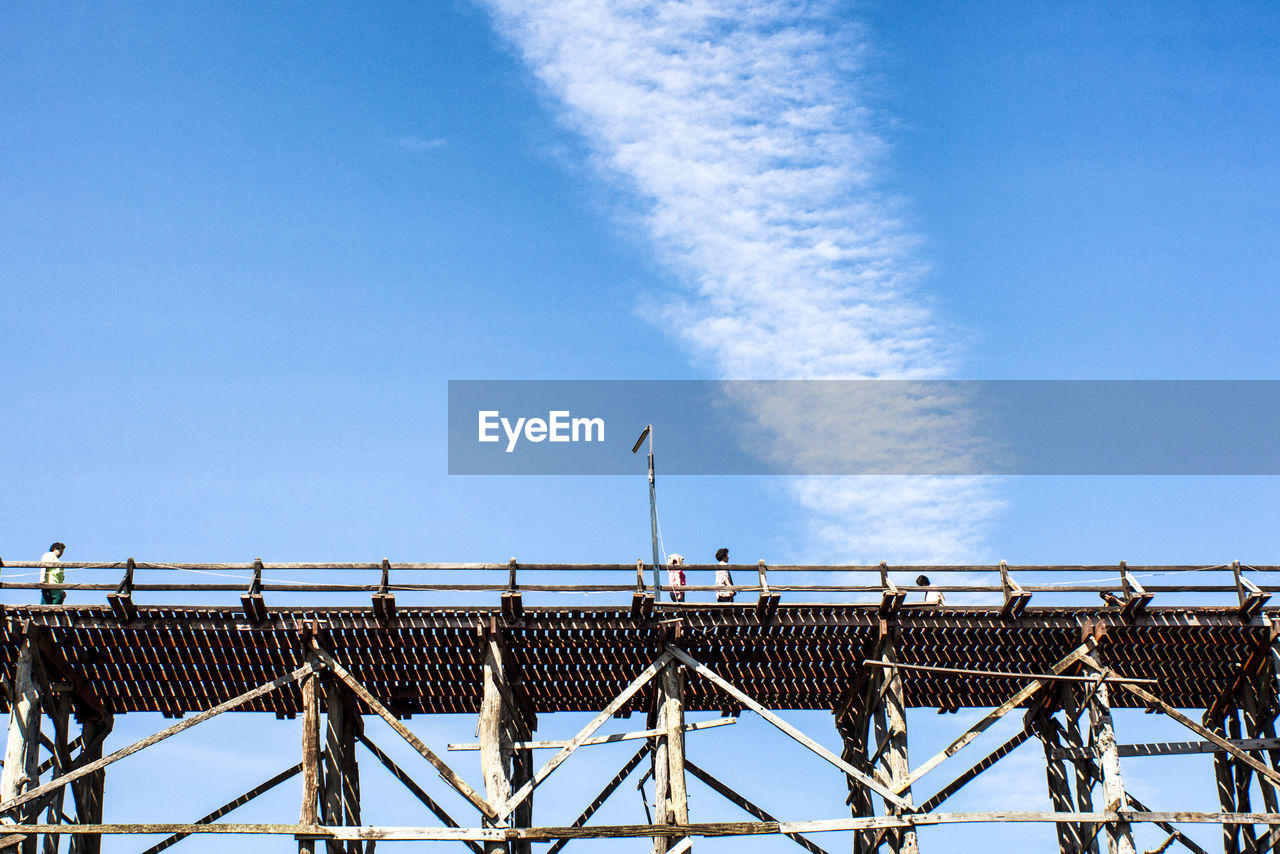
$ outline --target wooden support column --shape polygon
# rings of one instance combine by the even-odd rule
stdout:
[[[1277,709],[1275,675],[1265,668],[1260,674],[1247,684],[1244,699],[1245,722],[1247,733],[1251,739],[1274,738],[1275,734],[1274,720]],[[1259,784],[1267,813],[1280,812],[1280,787],[1264,776],[1259,775]],[[1280,841],[1280,828],[1270,827],[1265,830],[1260,848],[1273,849]],[[1273,749],[1263,754],[1254,754],[1268,761],[1271,768],[1280,768],[1280,751]]]
[[[100,769],[70,783],[76,806],[76,824],[101,824],[103,816],[103,804],[105,781],[105,769]],[[113,719],[109,716],[100,720],[86,720],[82,725],[81,741],[83,745],[79,758],[87,763],[102,759],[104,739],[113,727]],[[70,837],[70,854],[100,854],[102,837],[94,835],[75,835]]]
[[[1223,812],[1234,812],[1236,793],[1233,769],[1233,758],[1224,752],[1214,754],[1214,766],[1218,795]],[[1238,825],[1229,825],[1223,824],[1222,829],[1224,854],[1240,854],[1239,829]],[[1211,727],[1216,732],[1226,738],[1225,718]]]
[[[60,776],[70,766],[70,754],[68,746],[68,734],[71,703],[71,695],[65,692],[46,702],[50,719],[53,725],[53,748],[54,776]],[[65,786],[54,794],[49,804],[45,823],[52,824],[61,824],[66,788]],[[58,854],[59,834],[45,834],[43,848],[44,854]]]
[[[307,672],[300,680],[302,699],[302,793],[299,825],[318,825],[320,816],[320,797],[322,782],[322,769],[320,765],[320,718],[318,681],[320,677],[314,672]],[[300,839],[298,843],[300,852],[315,854],[315,840]],[[314,657],[308,659],[314,662]]]
[[[1088,688],[1077,684],[1063,683],[1059,689],[1059,697],[1066,724],[1064,730],[1068,748],[1072,750],[1072,763],[1075,777],[1076,809],[1081,812],[1091,812],[1093,808],[1092,792],[1095,778],[1092,761],[1084,756],[1085,739],[1080,732],[1085,710],[1080,706]],[[1099,854],[1096,826],[1084,823],[1075,823],[1080,854]]]
[[[842,760],[859,769],[865,777],[874,774],[874,767],[869,755],[875,748],[868,749],[868,734],[873,716],[872,711],[878,703],[886,670],[874,667],[864,666],[859,680],[852,685],[835,711],[835,723],[842,740]],[[868,818],[876,814],[871,789],[847,774],[846,781],[849,791],[848,803],[853,818]],[[856,831],[853,836],[852,854],[865,854],[876,849],[881,838],[873,831]],[[878,660],[881,656],[889,624],[882,619],[880,638],[865,656],[870,660]]]
[[[654,738],[653,767],[655,782],[655,824],[688,825],[688,811],[684,751],[684,670],[678,661],[670,661],[660,672],[655,680],[655,706],[657,714],[654,727],[662,733]],[[681,837],[654,837],[654,851],[658,854],[671,850],[679,843]]]
[[[666,730],[666,739],[668,770],[668,793],[670,822],[679,825],[689,824],[687,796],[684,741],[684,678],[682,665],[673,661],[664,668],[660,676],[660,683],[665,706],[664,723]],[[669,843],[673,845],[680,840],[673,837]]]
[[[506,803],[512,792],[510,765],[512,752],[506,739],[506,705],[504,698],[506,683],[500,645],[495,632],[491,630],[484,635],[483,694],[480,710],[478,734],[481,747],[480,754],[487,802],[496,812]],[[507,854],[510,850],[508,843],[501,841],[485,841],[484,846],[485,854]],[[486,826],[505,826],[504,821],[486,819]]]
[[[1059,731],[1061,726],[1052,718],[1052,706],[1044,706],[1033,719],[1032,724],[1037,735],[1042,740],[1046,761],[1046,775],[1049,794],[1054,812],[1073,812],[1075,807],[1072,801],[1070,784],[1060,752],[1062,745]],[[1080,854],[1081,845],[1078,826],[1069,820],[1056,823],[1060,854]]]
[[[896,668],[886,668],[886,683],[881,706],[884,715],[886,744],[885,757],[887,770],[896,792],[900,783],[909,777],[905,687],[900,670]],[[898,854],[917,854],[919,849],[917,834],[915,828],[899,829],[889,832],[891,850]],[[882,661],[891,664],[897,660],[893,634],[882,649]],[[911,789],[907,787],[898,793],[909,806],[912,802]],[[886,812],[890,814],[900,814],[905,810],[901,807],[886,803]]]
[[[37,681],[34,638],[29,632],[23,640],[11,682],[10,719],[3,772],[0,776],[0,801],[7,802],[38,785],[41,717],[41,696]],[[23,854],[36,854],[37,836],[29,835],[20,845]],[[25,814],[15,818],[32,824],[37,818],[35,810],[30,810]]]
[[[326,712],[323,788],[320,815],[322,824],[330,826],[358,826],[360,822],[358,767],[355,758],[356,729],[359,722],[355,706],[344,683],[331,673],[322,677]],[[347,841],[327,841],[328,854],[358,854]]]
[[[1123,810],[1128,807],[1120,770],[1119,759],[1110,708],[1108,685],[1101,679],[1092,693],[1089,703],[1091,741],[1099,761],[1102,777],[1103,809],[1107,811]],[[1135,854],[1136,850],[1129,822],[1118,821],[1105,824],[1109,854]],[[1086,664],[1085,669],[1093,675],[1102,676],[1101,672],[1094,669],[1091,664]]]

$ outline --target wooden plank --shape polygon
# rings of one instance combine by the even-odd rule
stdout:
[[[320,721],[318,684],[318,673],[310,672],[301,678],[302,706],[301,749],[303,782],[299,825],[320,825],[319,801],[321,783],[320,750]]]
[[[487,632],[483,643],[485,652],[482,667],[482,698],[477,731],[482,747],[480,752],[487,802],[495,813],[511,795],[511,783],[508,770],[509,750],[503,750],[504,716],[513,712],[515,708],[508,708],[500,686],[505,685],[502,656],[495,633]],[[486,854],[502,854],[510,850],[506,841],[490,841],[485,844]]]
[[[375,826],[349,827],[312,827],[294,824],[180,824],[176,823],[63,825],[15,825],[4,828],[13,835],[30,835],[54,832],[72,835],[155,835],[172,833],[291,836],[318,839],[334,839],[454,841],[498,839],[528,839],[639,838],[653,836],[705,836],[709,837],[830,832],[868,829],[982,823],[1053,823],[1062,820],[1103,824],[1121,820],[1137,823],[1170,823],[1280,826],[1280,813],[1160,812],[1143,811],[1058,813],[1053,811],[989,811],[875,816],[871,817],[771,822],[722,822],[692,823],[686,826],[644,825],[553,826],[522,828],[479,827],[474,828]]]
[[[1127,806],[1126,797],[1117,752],[1109,701],[1109,687],[1106,681],[1100,680],[1090,699],[1090,729],[1092,745],[1099,757],[1098,764],[1101,773],[1104,807],[1107,812],[1118,812]],[[1108,839],[1109,854],[1137,854],[1130,824],[1125,819],[1106,823],[1105,827]],[[1086,657],[1085,663],[1101,676],[1104,670],[1092,659]]]
[[[500,820],[505,819],[515,808],[521,802],[531,794],[534,788],[561,764],[609,718],[620,709],[673,658],[672,650],[669,648],[646,668],[562,749],[534,774],[533,778],[523,785],[507,802],[495,817]]]
[[[1204,754],[1226,752],[1225,748],[1209,741],[1184,741],[1180,742],[1167,742],[1123,744],[1116,745],[1120,758]],[[1280,748],[1280,738],[1247,738],[1230,741],[1241,749],[1250,751],[1263,750],[1274,750]],[[1055,758],[1063,759],[1092,758],[1092,753],[1088,749],[1066,748],[1054,751]]]
[[[337,661],[313,640],[313,649],[320,658],[357,696],[372,711],[380,717],[424,758],[437,769],[442,779],[487,817],[493,819],[500,818],[483,798],[468,784],[463,780],[436,754],[408,729]]]
[[[1153,694],[1135,685],[1123,683],[1118,683],[1121,688],[1138,697],[1189,729],[1218,746],[1231,755],[1271,781],[1280,783],[1280,773],[1266,765],[1235,745],[1228,739],[1212,731],[1178,711]],[[1101,668],[1094,659],[1085,656],[1086,663]]]
[[[1033,678],[1045,682],[1077,682],[1096,683],[1097,677],[1060,674],[1045,674],[975,669],[967,669],[938,666],[895,663],[872,659],[865,659],[861,663],[866,666],[922,672],[928,672],[971,677],[1018,678],[1023,679]],[[1106,681],[1114,683],[1126,682],[1132,684],[1158,684],[1159,680],[1147,678],[1108,677]]]
[[[689,822],[685,770],[685,760],[683,736],[684,711],[683,692],[683,675],[678,664],[673,662],[664,667],[660,675],[666,709],[664,723],[666,728],[669,798],[674,814],[674,822],[680,826]]]
[[[896,793],[852,766],[775,714],[770,710],[677,647],[668,646],[667,650],[701,676],[710,680],[724,691],[796,741],[837,767],[847,775],[880,794],[889,803],[900,808],[909,809],[911,805],[901,798]]]
[[[91,762],[0,804],[0,814],[9,812],[37,797],[102,769],[111,764],[226,711],[236,708],[292,682],[312,672],[312,666],[307,664],[295,671],[238,696],[202,713],[183,720],[164,730],[140,740],[101,759]]]
[[[1047,683],[1039,679],[1034,679],[1002,704],[982,718],[948,746],[918,767],[902,781],[897,781],[894,787],[895,791],[902,791],[974,740],[980,734],[1030,697]],[[1089,640],[1057,662],[1050,670],[1050,675],[1057,675],[1086,658],[1088,652],[1094,650],[1095,644]]]
[[[39,781],[38,767],[41,714],[41,695],[35,672],[36,662],[33,639],[29,633],[22,640],[12,681],[13,700],[11,706],[3,773],[0,777],[0,801],[8,802],[23,798],[12,805],[17,806],[33,798]]]

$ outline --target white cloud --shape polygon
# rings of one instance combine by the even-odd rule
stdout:
[[[447,139],[442,137],[428,139],[411,135],[401,137],[396,140],[396,146],[403,150],[414,152],[426,151],[443,147],[447,144]]]
[[[582,135],[604,180],[627,188],[639,202],[642,228],[679,289],[650,303],[650,318],[681,341],[694,358],[725,378],[933,378],[954,371],[956,357],[915,285],[924,271],[915,240],[900,224],[898,203],[876,183],[887,148],[858,88],[868,42],[864,30],[834,14],[833,4],[783,0],[693,0],[655,4],[646,0],[485,0],[496,21],[558,106],[565,123]],[[893,560],[958,560],[971,558],[985,518],[997,504],[981,479],[824,479],[799,482],[794,494],[813,513],[815,535],[841,553],[857,550]]]

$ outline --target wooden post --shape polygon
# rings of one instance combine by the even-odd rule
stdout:
[[[505,730],[503,689],[506,685],[500,646],[494,632],[490,631],[485,634],[483,670],[483,693],[480,711],[478,733],[486,799],[495,811],[501,808],[512,795],[510,770],[511,753],[508,742],[504,744]],[[505,841],[485,841],[484,848],[486,854],[507,853],[510,849]],[[488,819],[485,826],[498,826],[506,823]]]
[[[1108,686],[1104,680],[1100,680],[1092,695],[1089,706],[1090,720],[1090,735],[1102,775],[1103,808],[1106,812],[1127,809],[1127,803],[1120,770],[1118,753],[1110,710]],[[1136,854],[1130,824],[1124,820],[1106,824],[1109,854]],[[1085,669],[1100,677],[1103,673],[1093,668],[1092,664],[1086,664]]]
[[[895,668],[887,669],[884,677],[886,683],[882,701],[886,732],[887,746],[885,753],[887,769],[896,791],[898,784],[909,777],[905,687],[900,671]],[[918,854],[918,838],[915,829],[898,829],[890,833],[891,847],[895,854]],[[896,661],[895,638],[891,635],[882,652],[882,660],[890,664]],[[909,806],[912,802],[911,790],[909,786],[899,793]],[[886,802],[886,811],[892,814],[901,814],[904,809]]]
[[[652,767],[655,786],[653,824],[669,824],[671,819],[669,774],[670,772],[667,718],[666,685],[660,674],[654,681],[654,708],[657,714],[651,725],[662,733],[654,738],[652,756]],[[663,836],[653,838],[653,854],[665,854],[673,843],[669,838]]]
[[[319,823],[320,792],[321,788],[319,692],[317,686],[318,674],[310,671],[301,678],[302,710],[302,795],[299,825],[315,825]],[[315,854],[315,840],[300,839],[298,843],[300,852]]]
[[[344,738],[348,733],[346,718],[345,686],[333,674],[326,674],[320,679],[324,694],[326,717],[324,730],[325,740],[323,787],[320,809],[321,824],[334,826],[344,824],[344,789],[347,783],[346,772],[351,745]],[[344,854],[347,845],[340,841],[327,841],[328,854]]]
[[[54,697],[49,710],[49,715],[54,728],[53,747],[55,776],[59,776],[70,763],[68,743],[68,733],[71,703],[71,697],[67,692]],[[61,823],[66,786],[55,794],[49,804],[46,823],[51,824]],[[58,854],[59,834],[45,834],[43,848],[44,854]]]
[[[1081,812],[1091,812],[1093,808],[1092,793],[1095,777],[1092,770],[1092,762],[1083,756],[1085,741],[1081,733],[1081,725],[1084,711],[1081,707],[1081,699],[1089,688],[1071,683],[1063,683],[1059,690],[1060,701],[1066,721],[1065,734],[1068,748],[1073,750],[1072,764],[1075,774],[1076,809]],[[1090,824],[1078,823],[1075,826],[1081,854],[1098,854],[1097,828]]]
[[[76,823],[81,824],[98,824],[102,823],[105,779],[105,768],[71,782],[72,791],[76,804]],[[91,763],[102,758],[105,735],[112,729],[113,719],[109,717],[101,720],[86,720],[82,726],[82,757]],[[95,835],[75,835],[70,837],[70,854],[100,854],[102,837]]]
[[[1253,739],[1275,737],[1274,717],[1276,712],[1275,677],[1265,668],[1255,679],[1247,683],[1244,695],[1245,722],[1248,735]],[[1275,783],[1259,774],[1259,784],[1267,813],[1280,812],[1280,792]],[[1280,828],[1272,827],[1267,829],[1262,847],[1273,849],[1280,840]],[[1280,767],[1280,751],[1272,749],[1267,751],[1266,757],[1273,768]]]
[[[665,708],[664,723],[666,728],[669,804],[673,823],[677,825],[689,824],[685,770],[684,738],[683,667],[677,662],[672,662],[665,667],[660,677]]]
[[[3,773],[0,777],[0,801],[9,801],[38,784],[41,713],[41,698],[35,671],[35,646],[33,636],[28,632],[22,643],[12,681],[11,710]],[[22,854],[35,854],[37,837],[29,834],[21,844]],[[32,814],[18,819],[36,819],[36,815]]]
[[[358,735],[362,729],[362,723],[357,705],[350,691],[341,691],[343,707],[343,723],[341,737],[343,756],[341,764],[343,803],[342,823],[347,826],[361,826],[361,800],[359,770],[355,748]],[[361,854],[363,847],[356,839],[347,843],[348,854]]]
[[[1032,720],[1035,731],[1043,744],[1046,761],[1046,777],[1051,802],[1056,812],[1074,812],[1074,806],[1072,802],[1070,785],[1063,762],[1059,754],[1062,746],[1058,724],[1052,717],[1052,707],[1046,707]],[[1080,841],[1077,824],[1067,821],[1056,823],[1060,854],[1080,854]]]

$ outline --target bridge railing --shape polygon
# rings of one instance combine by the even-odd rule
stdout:
[[[224,606],[241,601],[247,608],[254,597],[269,606],[367,607],[399,595],[401,607],[493,606],[497,602],[568,607],[620,605],[654,593],[654,567],[639,561],[631,564],[459,563],[273,563],[157,563],[129,560],[113,562],[63,562],[64,584],[42,583],[44,564],[35,561],[0,561],[0,605],[38,604],[42,590],[66,590],[66,605],[103,604],[124,596],[138,604]],[[1185,605],[1235,607],[1250,615],[1258,613],[1280,582],[1280,566],[1231,563],[1212,565],[945,565],[770,565],[763,563],[729,565],[734,583],[729,588],[714,584],[719,564],[685,564],[686,585],[673,587],[666,567],[659,567],[657,595],[648,607],[668,608],[678,604],[723,605],[751,603],[862,604],[895,609],[901,607],[998,607],[1013,615],[1028,607],[1115,607],[1132,614],[1153,607]],[[733,593],[734,603],[717,602],[717,595]]]

